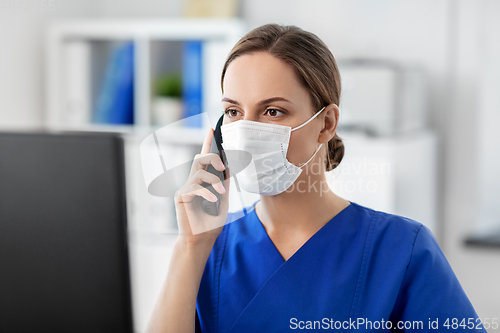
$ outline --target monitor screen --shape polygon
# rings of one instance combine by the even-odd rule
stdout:
[[[119,136],[111,134],[73,133],[0,133],[0,332],[133,332],[128,253],[123,141]]]

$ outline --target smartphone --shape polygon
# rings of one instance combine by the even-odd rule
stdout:
[[[210,153],[215,153],[219,155],[225,167],[227,168],[227,160],[224,151],[222,147],[222,141],[221,128],[224,118],[223,114],[219,119],[216,125],[214,132],[214,137],[212,141]],[[212,202],[205,199],[201,197],[201,204],[203,211],[210,215],[217,216],[219,215],[220,201],[222,195],[215,190],[212,185],[207,183],[203,183],[202,185],[210,190],[217,198],[217,202]],[[207,166],[206,172],[207,171],[215,175],[220,179],[222,184],[224,184],[223,181],[227,178],[226,170],[220,171],[216,170],[211,164]]]

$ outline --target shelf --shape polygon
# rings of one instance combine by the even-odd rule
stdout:
[[[86,125],[70,126],[72,125],[51,127],[47,129],[53,131],[99,132],[103,132],[120,133],[126,135],[146,136],[163,128],[164,127],[149,127],[145,126],[123,125],[88,124]],[[198,128],[174,127],[161,132],[162,138],[166,139],[169,143],[175,144],[194,145],[202,145],[209,128]]]
[[[243,30],[243,25],[240,19],[196,19],[191,19],[101,19],[61,20],[51,27],[50,34],[61,34],[67,39],[122,39],[137,38],[160,39],[177,40],[200,39],[212,39],[217,38],[224,39],[231,33],[236,34],[238,38],[242,36],[239,32]]]
[[[202,145],[206,136],[208,132],[208,128],[199,128],[176,127],[170,128],[166,132],[165,130],[161,132],[163,138],[169,142],[173,144]],[[152,132],[153,131],[161,130],[161,126],[156,128],[152,128]]]
[[[491,232],[473,235],[468,235],[464,240],[465,245],[470,246],[486,248],[496,248],[500,249],[500,229],[496,229],[491,231]]]
[[[56,131],[71,131],[92,132],[109,132],[116,133],[131,134],[138,131],[138,129],[136,126],[130,125],[94,124],[89,124],[85,125],[68,125],[54,126],[48,127],[49,130]]]
[[[243,23],[240,19],[77,19],[56,21],[50,25],[47,32],[46,49],[47,72],[45,126],[49,129],[96,131],[107,131],[123,133],[136,133],[155,125],[152,115],[153,95],[152,84],[157,76],[180,70],[182,45],[184,41],[194,40],[203,42],[202,59],[202,103],[201,110],[214,117],[220,113],[220,75],[227,54],[245,31]],[[92,118],[97,98],[100,93],[103,77],[115,44],[122,41],[132,41],[134,45],[134,125],[86,125]],[[179,138],[176,134],[172,136],[173,142],[201,144],[205,135],[190,131],[189,137]]]

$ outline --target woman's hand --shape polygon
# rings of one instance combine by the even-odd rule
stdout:
[[[189,178],[184,186],[176,192],[175,203],[178,225],[180,233],[174,246],[166,278],[148,326],[147,332],[173,332],[177,333],[188,332],[195,332],[196,301],[203,272],[212,248],[225,223],[228,213],[228,199],[229,177],[224,182],[224,187],[220,186],[221,182],[218,177],[206,171],[207,165],[213,165],[215,169],[221,171],[225,169],[218,155],[209,153],[213,136],[213,130],[210,130],[205,139],[201,152],[193,162]],[[215,202],[210,191],[202,186],[201,183],[210,183],[221,196],[218,216],[212,216],[204,212],[201,205],[202,198]]]
[[[216,170],[221,171],[226,169],[223,164],[218,154],[210,153],[210,149],[213,138],[213,130],[210,129],[206,137],[200,154],[196,155],[192,165],[189,177],[185,185],[176,192],[175,197],[175,204],[179,234],[178,241],[190,246],[206,245],[211,246],[222,230],[228,214],[228,199],[229,177],[222,183],[220,179],[215,175],[206,171],[208,165],[212,165]],[[202,209],[201,202],[202,198],[215,203],[217,200],[215,196],[208,188],[200,185],[204,183],[208,183],[221,195],[221,199],[218,216],[213,216],[208,214]],[[225,170],[227,175],[229,175],[229,170]]]

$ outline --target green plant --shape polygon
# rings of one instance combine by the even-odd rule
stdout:
[[[182,97],[182,79],[180,74],[169,74],[165,75],[158,76],[155,80],[154,85],[154,92],[156,96],[173,97]]]

